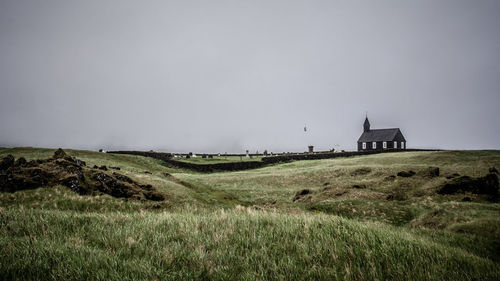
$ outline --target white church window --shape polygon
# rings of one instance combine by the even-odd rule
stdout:
[[[394,141],[394,147],[392,148],[397,148],[397,141]]]
[[[376,149],[377,145],[376,142],[372,142],[372,148],[375,149]]]
[[[387,147],[387,142],[384,141],[383,144],[383,148],[386,149]]]
[[[404,143],[405,142],[401,142],[401,149],[404,149],[405,148]]]
[[[366,142],[363,142],[362,145],[362,149],[366,149]]]

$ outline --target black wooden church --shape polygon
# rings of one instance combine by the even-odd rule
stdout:
[[[374,150],[397,149],[406,149],[406,140],[403,135],[399,128],[381,129],[370,129],[370,124],[367,116],[364,122],[364,131],[358,140],[358,151],[370,151]]]

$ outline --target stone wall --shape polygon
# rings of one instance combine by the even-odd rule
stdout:
[[[232,171],[252,169],[263,167],[267,165],[283,162],[288,162],[296,160],[305,160],[328,159],[340,157],[348,157],[365,155],[382,153],[395,152],[422,151],[432,151],[434,150],[412,149],[404,149],[406,150],[393,149],[389,150],[358,151],[348,152],[325,152],[313,153],[291,154],[284,154],[276,156],[270,156],[264,157],[259,161],[229,162],[225,163],[201,164],[173,160],[172,155],[173,154],[167,153],[136,151],[111,151],[107,153],[138,155],[158,159],[177,167],[189,169],[201,172],[228,171]]]
[[[382,153],[397,152],[422,151],[438,151],[436,150],[414,149],[403,149],[405,150],[397,149],[384,149],[386,150],[379,149],[381,150],[363,151],[341,152],[322,152],[314,153],[292,154],[286,154],[275,156],[265,157],[261,160],[267,164],[283,162],[287,162],[295,160],[306,160],[327,159],[341,157],[348,157],[365,155]]]
[[[227,171],[232,171],[252,169],[258,168],[262,167],[266,165],[266,163],[259,161],[230,162],[226,163],[201,164],[198,164],[180,161],[173,160],[169,160],[164,162],[166,162],[173,165],[178,167],[185,168],[201,172]]]
[[[107,153],[117,154],[121,154],[136,155],[141,156],[148,157],[165,161],[166,162],[172,158],[172,154],[170,153],[166,153],[147,151],[108,151]]]

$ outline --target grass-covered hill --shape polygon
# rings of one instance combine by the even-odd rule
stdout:
[[[64,149],[67,154],[86,163],[84,176],[96,173],[91,167],[109,167],[103,174],[119,173],[140,186],[152,186],[164,200],[155,201],[144,198],[118,198],[105,193],[80,195],[64,185],[46,186],[12,192],[0,192],[0,279],[5,280],[245,280],[500,280],[500,204],[495,196],[471,185],[481,185],[492,167],[500,168],[500,151],[455,151],[394,153],[324,160],[297,161],[253,170],[202,174],[169,166],[159,160],[139,156],[110,154]],[[55,149],[20,148],[0,149],[0,158],[11,154],[16,160],[23,156],[27,161],[52,157]],[[438,193],[447,185],[459,187],[445,194]]]

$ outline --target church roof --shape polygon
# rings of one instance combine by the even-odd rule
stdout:
[[[400,132],[399,128],[392,128],[388,129],[372,129],[363,133],[358,140],[358,142],[364,142],[383,141],[394,141],[398,133],[399,132]]]

